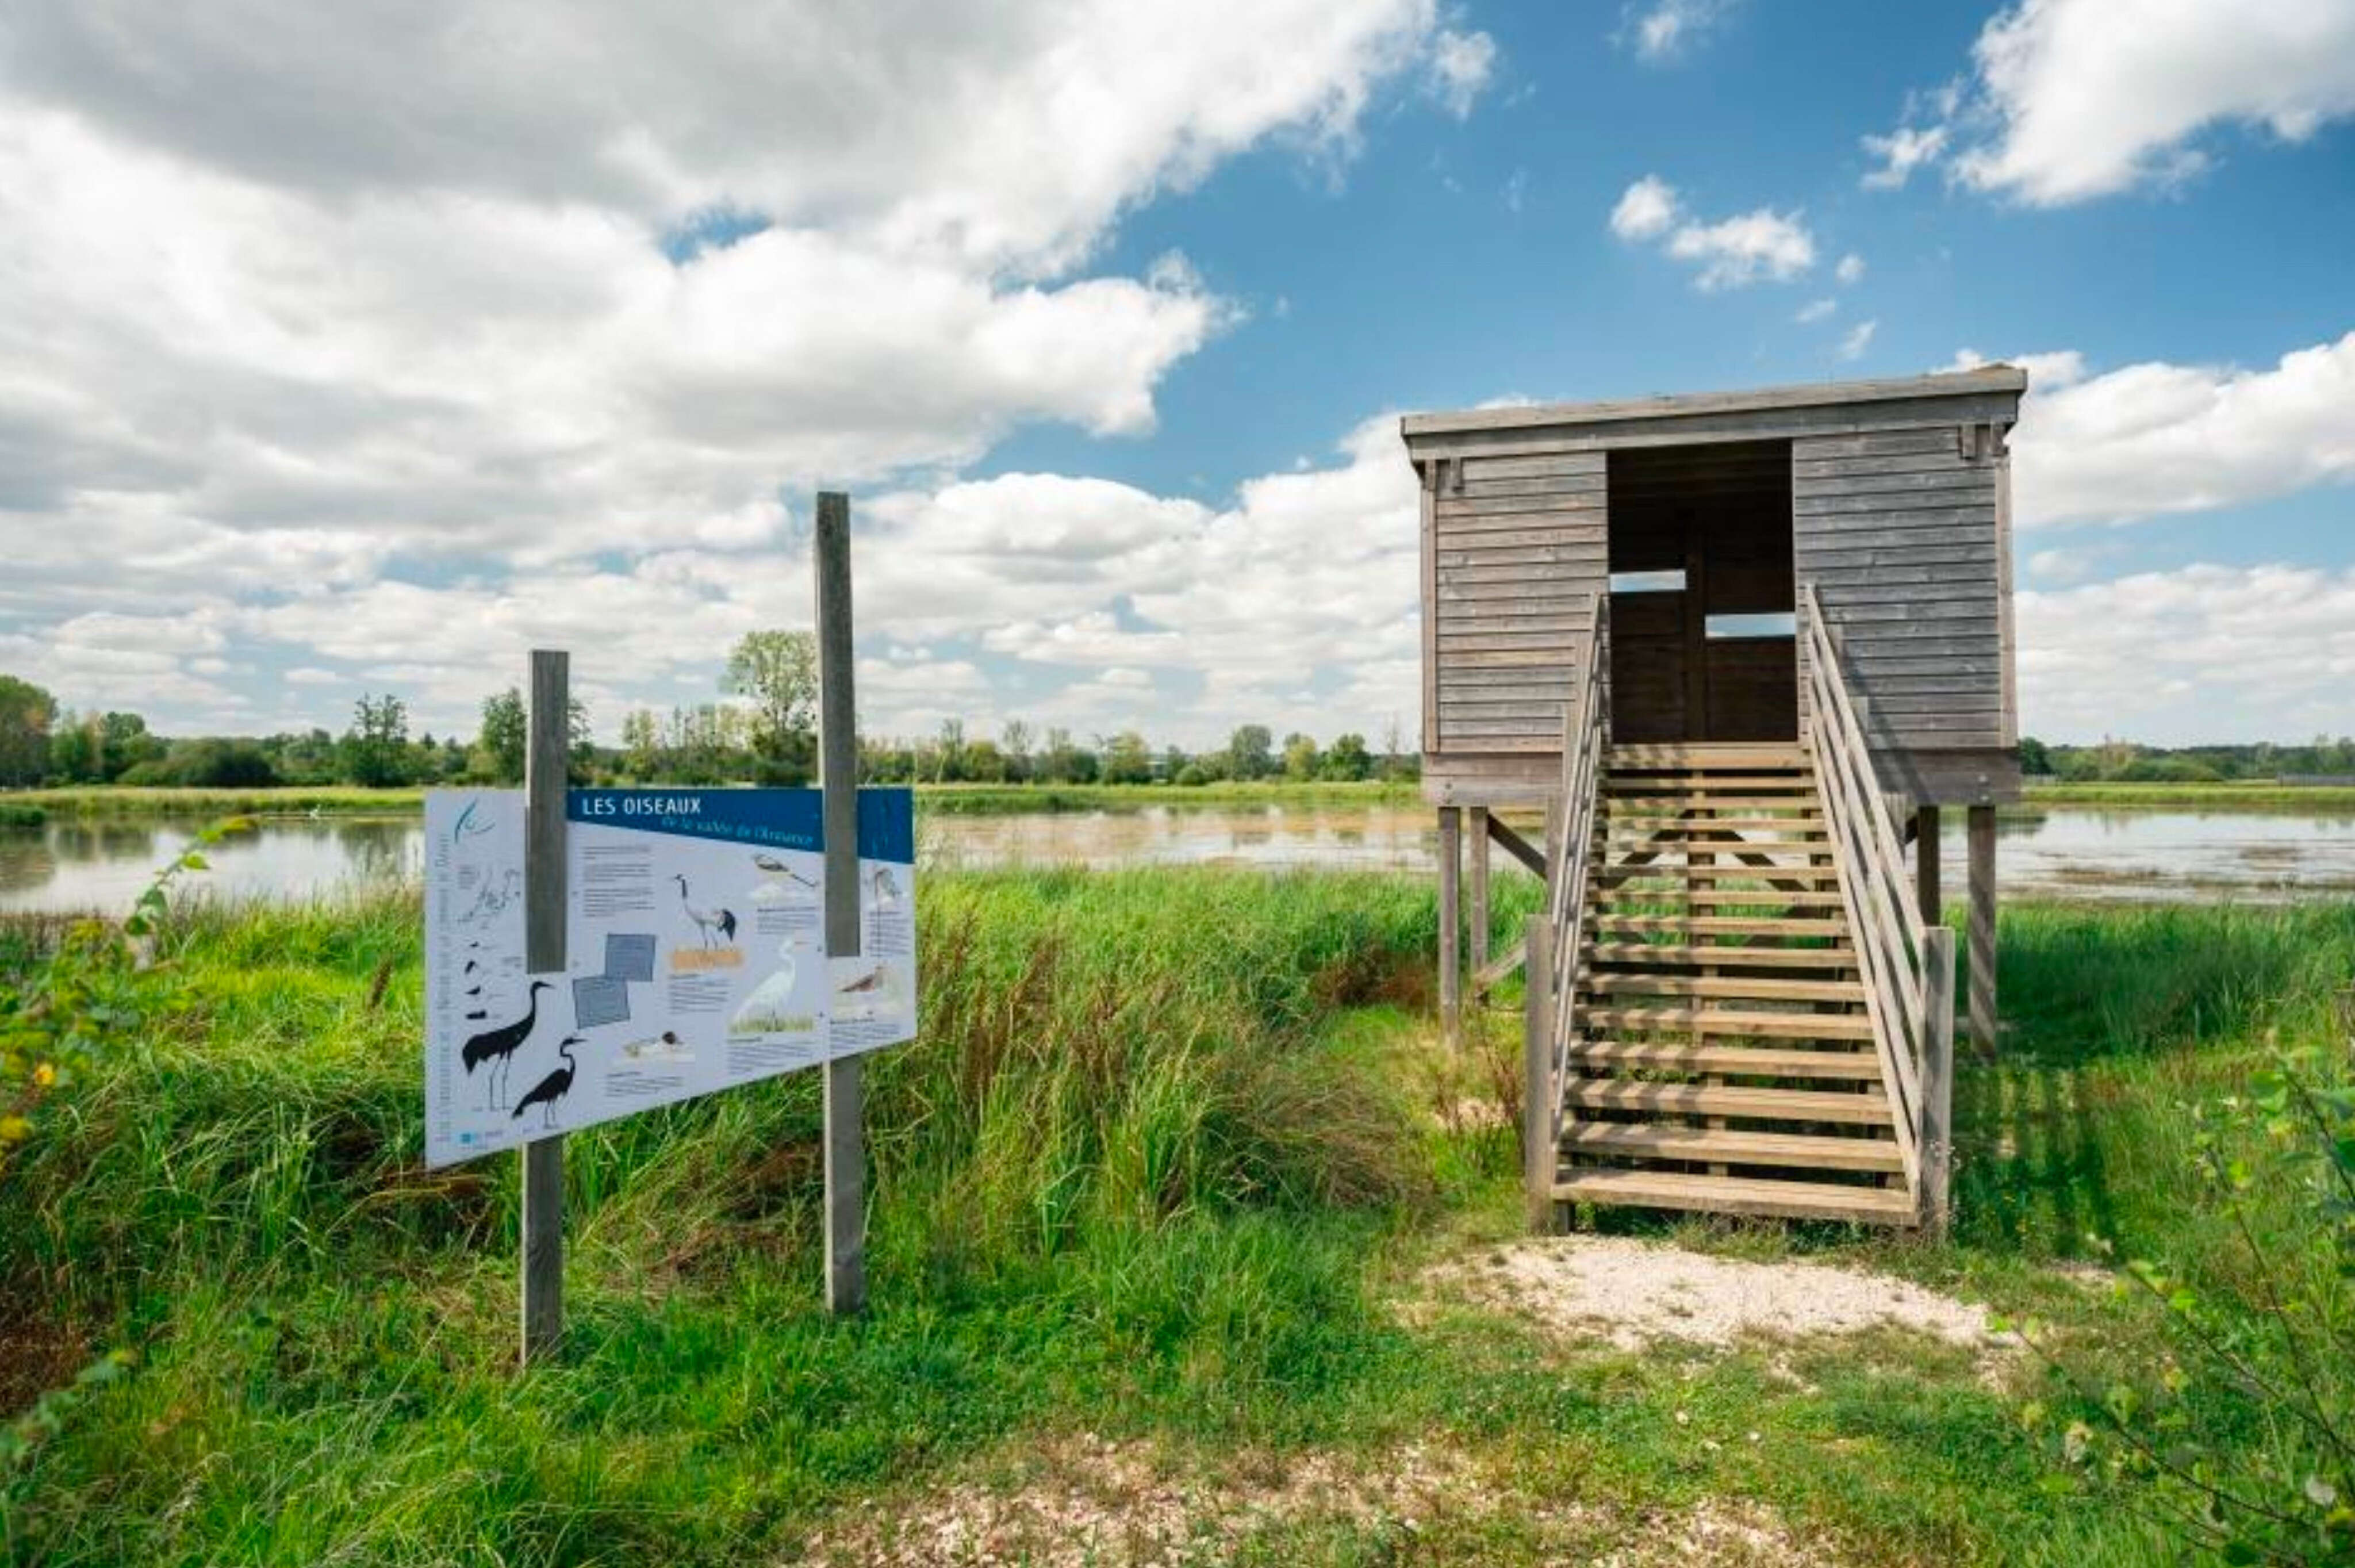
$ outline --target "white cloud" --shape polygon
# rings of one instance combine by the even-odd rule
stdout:
[[[1786,283],[1811,269],[1816,260],[1815,240],[1797,213],[1783,214],[1763,208],[1710,224],[1689,217],[1677,191],[1655,175],[1646,175],[1627,187],[1609,215],[1611,231],[1625,241],[1640,242],[1666,237],[1665,252],[1676,259],[1699,264],[1695,285],[1706,292],[1745,286],[1763,279]]]
[[[1705,291],[1744,286],[1763,279],[1785,283],[1806,272],[1815,262],[1814,240],[1796,213],[1783,214],[1762,208],[1710,225],[1688,223],[1670,235],[1668,252],[1677,259],[1702,263],[1696,283]]]
[[[1866,265],[1861,257],[1854,252],[1849,252],[1841,257],[1835,269],[1836,281],[1845,286],[1852,286],[1862,279],[1866,272]]]
[[[2026,0],[1989,20],[1974,45],[1971,77],[1965,87],[1931,104],[1928,119],[1864,141],[1882,166],[1865,177],[1870,187],[1901,187],[1914,168],[1944,157],[1962,184],[2038,206],[2058,206],[2184,178],[2208,166],[2212,129],[2232,124],[2254,127],[2289,143],[2306,140],[2326,123],[2355,113],[2355,9],[2341,0],[2252,0],[2226,6],[2192,0]]]
[[[2336,341],[2286,354],[2270,370],[2144,363],[2087,378],[2076,354],[2030,357],[2031,392],[2013,440],[2018,513],[2023,525],[2125,519],[2252,503],[2318,485],[2355,480],[2355,331]],[[2040,359],[2051,374],[2041,379],[2032,365]]]
[[[1614,208],[1608,221],[1613,234],[1625,240],[1637,241],[1652,239],[1667,232],[1678,217],[1679,204],[1675,189],[1655,176],[1647,175],[1628,186]]]
[[[2110,734],[2157,743],[2301,739],[2317,732],[2342,733],[2348,729],[2346,693],[2355,676],[2355,571],[2275,564],[2244,567],[2202,564],[2048,592],[2022,591],[2017,595],[2022,728],[2047,739],[2085,741]]]
[[[1725,21],[1735,7],[1736,0],[1647,0],[1644,5],[1630,4],[1625,14],[1619,37],[1645,61],[1657,64],[1674,59],[1697,46]]]
[[[2004,362],[2021,368],[2029,374],[2030,395],[2051,391],[2083,379],[2086,369],[2083,355],[2077,350],[2006,356]],[[1966,347],[1944,368],[1951,370],[1973,369],[1990,363],[1985,356]]]
[[[1838,310],[1838,299],[1827,296],[1808,303],[1796,314],[1795,320],[1801,325],[1810,325],[1828,319]]]
[[[380,20],[264,0],[225,13],[28,1],[0,18],[0,509],[8,521],[0,636],[76,702],[84,672],[146,670],[161,720],[327,699],[334,666],[414,674],[437,727],[470,711],[484,675],[535,638],[612,650],[655,684],[699,679],[733,629],[794,618],[807,585],[773,563],[794,523],[784,500],[825,483],[925,501],[943,561],[900,567],[924,624],[1077,615],[1107,601],[1099,563],[1192,525],[1200,507],[1155,497],[1113,507],[1086,481],[1010,475],[999,496],[1025,508],[965,517],[951,475],[1018,424],[1045,420],[1109,437],[1149,432],[1166,373],[1241,317],[1181,257],[1128,274],[1091,269],[1123,215],[1258,146],[1338,164],[1380,95],[1429,89],[1463,113],[1497,69],[1493,40],[1442,23],[1435,0],[1039,0],[837,7],[766,0],[686,27],[643,5],[436,0]],[[203,605],[226,649],[184,650],[159,641],[188,605]],[[128,617],[101,639],[57,638],[58,624],[96,612]],[[234,682],[256,647],[271,656],[242,694]]]
[[[1951,133],[1944,124],[1921,127],[1900,127],[1887,135],[1868,134],[1861,139],[1866,151],[1881,161],[1881,166],[1867,172],[1860,182],[1866,188],[1894,189],[1904,187],[1916,168],[1933,161],[1943,152]]]
[[[1492,37],[1485,32],[1462,32],[1444,28],[1435,37],[1430,49],[1430,89],[1446,111],[1459,120],[1468,117],[1474,106],[1492,80],[1498,52]]]
[[[1842,336],[1837,351],[1843,360],[1857,360],[1868,350],[1877,331],[1877,318],[1859,322]]]

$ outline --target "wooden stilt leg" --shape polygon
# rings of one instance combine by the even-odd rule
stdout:
[[[1993,805],[1970,805],[1967,817],[1969,921],[1968,925],[1968,1011],[1972,1043],[1982,1061],[1995,1059],[1998,1044],[1996,923],[1996,818]]]
[[[1470,852],[1469,902],[1469,968],[1475,977],[1473,1003],[1476,1008],[1487,1004],[1487,987],[1477,977],[1487,967],[1490,955],[1490,847],[1487,808],[1476,806],[1468,809],[1467,835]]]
[[[1917,905],[1924,924],[1934,925],[1943,922],[1940,851],[1940,809],[1935,804],[1920,805],[1915,810]]]
[[[1461,809],[1451,805],[1438,808],[1439,894],[1438,930],[1439,997],[1444,1041],[1452,1047],[1461,1043],[1461,986],[1460,937],[1461,917]]]

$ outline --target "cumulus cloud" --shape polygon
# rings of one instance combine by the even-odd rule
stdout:
[[[1665,239],[1664,249],[1670,257],[1697,265],[1696,286],[1707,292],[1741,287],[1764,280],[1788,282],[1813,268],[1816,258],[1815,240],[1797,213],[1783,214],[1763,208],[1710,224],[1689,216],[1674,187],[1649,174],[1628,186],[1609,215],[1611,232],[1629,243]]]
[[[1661,64],[1683,56],[1722,25],[1735,8],[1736,0],[1649,0],[1644,4],[1630,4],[1625,12],[1618,38],[1646,63]]]
[[[1810,325],[1828,319],[1838,311],[1838,300],[1829,296],[1815,300],[1803,306],[1796,315],[1795,320],[1802,325]]]
[[[1647,175],[1629,185],[1614,206],[1608,220],[1613,233],[1623,240],[1636,241],[1650,240],[1667,232],[1676,221],[1679,204],[1674,188],[1655,176]]]
[[[419,710],[444,726],[479,698],[483,672],[534,640],[613,648],[651,683],[698,683],[734,631],[795,616],[807,585],[773,563],[796,527],[784,496],[847,484],[924,516],[944,566],[905,572],[925,624],[972,627],[984,592],[1012,592],[1006,618],[1081,614],[1109,601],[1092,563],[1131,556],[1200,520],[1160,497],[1113,506],[1085,480],[1008,480],[1015,508],[967,515],[954,474],[1021,423],[1050,421],[1109,437],[1151,431],[1162,378],[1240,317],[1181,257],[1128,274],[1095,265],[1122,216],[1261,145],[1337,164],[1380,93],[1423,91],[1465,113],[1497,68],[1492,39],[1443,25],[1434,0],[995,1],[837,7],[766,0],[683,28],[641,5],[438,0],[377,20],[269,0],[224,12],[27,0],[0,18],[0,507],[9,539],[0,612],[9,662],[80,702],[144,688],[166,724],[332,706],[321,677],[415,676]],[[179,647],[189,605],[201,605],[227,650]],[[123,616],[99,640],[56,637],[58,624],[96,611]],[[240,685],[254,648],[286,676]]]
[[[2328,122],[2355,113],[2355,10],[2339,0],[2254,0],[2227,7],[2168,0],[2025,0],[1988,21],[1974,45],[1970,73],[1960,86],[1911,105],[1905,124],[1863,143],[1881,165],[1864,177],[1870,187],[1900,187],[1915,169],[1944,158],[1961,184],[2037,206],[2059,206],[2186,177],[2207,166],[2216,126],[2250,126],[2286,142],[2305,141]]]
[[[2018,516],[2023,525],[2121,520],[2258,502],[2318,485],[2355,481],[2355,331],[2338,340],[2286,354],[2266,370],[2147,362],[2089,377],[2077,354],[2021,357],[2030,370],[2030,395],[2013,439]]]
[[[1867,172],[1860,182],[1868,189],[1896,189],[1906,186],[1915,169],[1934,161],[1945,148],[1951,132],[1947,126],[1942,124],[1918,127],[1902,126],[1886,135],[1868,134],[1861,139],[1865,150],[1879,162],[1879,166]]]
[[[2022,591],[2016,596],[2022,728],[2050,739],[2089,740],[2112,733],[2158,743],[2275,740],[2347,730],[2346,691],[2355,677],[2355,571],[2272,564],[2248,567],[2201,564],[2046,592]]]
[[[1843,286],[1850,286],[1860,281],[1866,272],[1866,265],[1860,255],[1851,252],[1842,255],[1835,269],[1835,278]]]
[[[1485,32],[1458,32],[1451,29],[1440,31],[1431,47],[1429,89],[1449,113],[1461,120],[1468,117],[1476,101],[1492,80],[1498,52],[1492,37]]]
[[[1842,336],[1838,350],[1840,358],[1851,361],[1861,357],[1868,350],[1877,331],[1878,319],[1870,319],[1859,323]]]

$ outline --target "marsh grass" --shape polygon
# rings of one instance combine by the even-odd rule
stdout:
[[[819,1310],[819,1109],[815,1079],[800,1074],[570,1136],[568,1343],[555,1365],[514,1377],[516,1162],[421,1168],[420,934],[415,896],[378,892],[334,907],[192,906],[158,942],[179,996],[0,1182],[0,1322],[38,1323],[50,1367],[121,1345],[143,1360],[0,1485],[0,1556],[43,1563],[786,1562],[833,1509],[906,1494],[1007,1445],[1080,1430],[1202,1453],[1384,1455],[1409,1442],[1468,1452],[1511,1494],[1508,1507],[1431,1520],[1411,1541],[1391,1522],[1309,1521],[1252,1543],[1247,1561],[1521,1561],[1543,1551],[1596,1553],[1664,1511],[1744,1499],[1862,1561],[2162,1563],[2167,1544],[2123,1484],[2081,1477],[2076,1499],[2042,1489],[2054,1466],[2007,1392],[1942,1349],[1904,1340],[1633,1355],[1550,1342],[1528,1325],[1455,1305],[1400,1311],[1424,1261],[1511,1236],[1518,1211],[1511,1122],[1441,1111],[1502,1096],[1518,1044],[1507,1018],[1452,1061],[1434,1051],[1429,1016],[1430,885],[1409,877],[1152,870],[934,874],[924,886],[922,1037],[870,1062],[872,1312],[846,1324]],[[2194,1099],[2230,1089],[2275,1040],[2328,1031],[2355,965],[2355,911],[2024,910],[2005,912],[2003,1060],[1960,1075],[1961,1225],[1949,1247],[1844,1230],[1652,1222],[1652,1232],[1757,1255],[1840,1255],[2052,1320],[2102,1366],[2151,1365],[2160,1326],[2051,1265],[2102,1256],[2086,1236],[2180,1253],[2235,1291],[2222,1221],[2184,1172]],[[2224,1394],[2196,1412],[2208,1431],[2261,1445],[2264,1413]],[[1501,879],[1500,944],[1534,900],[1518,877]],[[0,939],[0,967],[30,960],[33,933]]]

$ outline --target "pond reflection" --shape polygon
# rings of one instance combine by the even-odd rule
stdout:
[[[2250,901],[2355,895],[2355,815],[2071,809],[2008,811],[1999,817],[1998,881],[2009,896],[2146,900],[2230,898]],[[1156,805],[1142,809],[992,816],[920,816],[920,842],[927,863],[935,866],[1222,864],[1267,869],[1324,868],[1434,873],[1437,837],[1432,811],[1409,805],[1367,807]],[[211,852],[212,870],[191,883],[218,897],[314,898],[417,875],[421,860],[421,827],[416,816],[270,817]],[[159,866],[187,846],[189,827],[167,820],[58,820],[40,829],[0,831],[0,910],[125,909]],[[1964,880],[1964,814],[1948,811],[1942,840],[1945,886],[1958,891]],[[1500,875],[1519,875],[1508,855],[1494,856]],[[1525,837],[1537,837],[1535,822],[1520,822]]]

